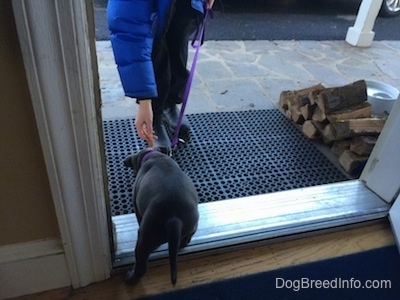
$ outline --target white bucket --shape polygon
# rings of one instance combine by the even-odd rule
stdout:
[[[389,114],[396,100],[400,98],[400,94],[399,90],[392,86],[381,82],[375,81],[366,81],[368,101],[372,106],[373,114],[378,115],[382,115],[386,113]]]

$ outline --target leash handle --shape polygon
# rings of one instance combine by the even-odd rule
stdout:
[[[184,113],[189,96],[194,75],[198,59],[199,53],[200,48],[203,43],[204,39],[205,20],[210,10],[206,9],[204,17],[201,24],[196,33],[194,38],[191,43],[192,47],[196,49],[188,79],[186,84],[181,108],[177,124],[173,138],[172,137],[171,148],[173,149],[176,147],[179,141],[178,134],[179,136],[179,131],[181,126]]]

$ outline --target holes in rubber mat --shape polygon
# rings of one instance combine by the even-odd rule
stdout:
[[[173,157],[193,181],[197,189],[200,202],[207,202],[223,200],[268,193],[347,180],[346,176],[340,171],[283,115],[277,110],[258,110],[254,111],[193,114],[187,116],[191,125],[191,135],[190,142],[179,146]],[[134,172],[123,165],[125,157],[146,147],[145,143],[137,137],[133,119],[104,120],[104,133],[107,173],[109,183],[110,203],[112,215],[128,214],[133,212],[131,201]]]

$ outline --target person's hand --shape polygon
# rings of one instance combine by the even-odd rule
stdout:
[[[139,137],[147,141],[150,147],[154,147],[154,140],[158,138],[153,134],[153,114],[151,100],[139,100],[139,107],[137,115],[135,121],[135,126]]]
[[[213,5],[215,1],[216,0],[207,0],[206,3],[206,8],[208,9],[212,9]]]

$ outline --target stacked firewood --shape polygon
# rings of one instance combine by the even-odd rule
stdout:
[[[372,114],[372,108],[371,104],[367,102],[367,88],[364,79],[345,86],[327,88],[320,84],[305,89],[290,91],[283,91],[280,96],[279,104],[284,110],[288,118],[297,124],[302,125],[302,131],[309,139],[320,139],[327,145],[331,147],[331,151],[339,156],[339,161],[346,172],[353,173],[361,168],[365,163],[386,121],[386,117],[374,117]]]

